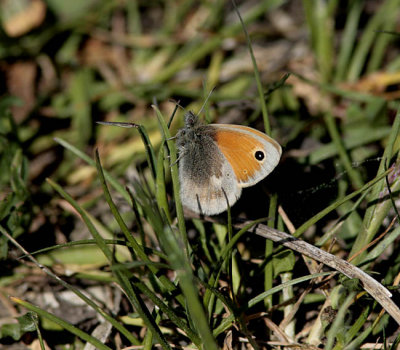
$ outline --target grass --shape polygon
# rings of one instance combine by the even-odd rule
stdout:
[[[47,17],[18,36],[0,32],[0,67],[5,83],[0,100],[0,281],[2,321],[0,328],[0,345],[82,349],[87,343],[98,349],[135,348],[261,349],[292,348],[355,349],[378,343],[381,348],[396,349],[400,319],[398,292],[400,266],[398,201],[399,193],[399,66],[396,27],[400,1],[351,1],[345,10],[338,1],[262,1],[238,4],[242,22],[231,2],[219,0],[211,2],[164,2],[75,1],[69,2],[47,1]],[[173,136],[182,124],[183,113],[172,100],[189,110],[199,111],[210,90],[214,88],[202,116],[206,121],[247,125],[269,132],[283,147],[283,157],[277,169],[262,183],[245,190],[240,201],[225,214],[212,218],[197,217],[184,211],[180,199],[176,148]],[[3,24],[16,25],[13,9],[1,5]],[[130,129],[95,124],[99,122],[135,123]],[[18,3],[32,19],[36,13],[22,1]]]

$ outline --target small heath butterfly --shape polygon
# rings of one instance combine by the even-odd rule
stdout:
[[[185,113],[184,127],[178,131],[176,136],[179,155],[178,159],[179,163],[180,195],[183,205],[194,212],[209,215],[215,215],[227,210],[228,206],[232,206],[239,198],[243,187],[248,187],[254,185],[266,177],[278,165],[281,154],[281,147],[274,139],[259,131],[246,126],[223,124],[213,124],[205,125],[200,122],[198,117],[191,112]]]

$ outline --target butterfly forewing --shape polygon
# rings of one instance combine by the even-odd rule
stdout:
[[[214,135],[215,141],[223,154],[230,164],[235,174],[240,187],[247,187],[255,184],[264,178],[275,168],[279,161],[281,153],[281,147],[277,142],[268,136],[254,129],[247,127],[235,125],[214,124],[213,126],[217,130]]]

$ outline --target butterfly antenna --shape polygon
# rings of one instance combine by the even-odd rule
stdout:
[[[180,100],[176,101],[178,100],[173,99],[169,99],[169,102],[171,102],[175,104],[177,109],[178,107],[185,111],[185,108],[180,104]]]
[[[209,99],[215,88],[212,88],[209,93],[204,102],[200,110],[197,115],[199,116],[201,114],[205,107]]]
[[[185,109],[184,107],[180,105],[180,101],[175,101],[177,100],[170,99],[169,101],[173,102],[174,104],[175,102],[175,107],[173,112],[167,124],[167,125],[169,129],[171,125],[174,117],[176,113],[178,108],[180,108],[185,111]]]

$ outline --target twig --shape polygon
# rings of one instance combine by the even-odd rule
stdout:
[[[391,315],[398,325],[400,325],[400,308],[391,300],[392,294],[385,287],[359,268],[342,259],[339,258],[304,241],[294,237],[284,232],[274,229],[262,224],[259,224],[250,231],[260,236],[273,241],[292,250],[305,255],[328,266],[350,278],[355,278],[360,280],[364,289]],[[234,224],[233,227],[240,229],[251,223],[251,220],[243,223]],[[214,222],[219,221],[214,218],[204,217],[205,220]],[[195,217],[199,217],[191,213],[190,216]]]
[[[306,242],[281,231],[274,229],[262,224],[258,224],[253,230],[257,235],[273,241],[290,249],[307,256],[328,266],[350,278],[355,278],[360,280],[363,286],[364,290],[368,292],[393,318],[400,326],[400,309],[391,299],[391,293],[381,284],[362,270],[346,261],[337,257]],[[233,225],[237,228],[242,228],[250,222]]]

